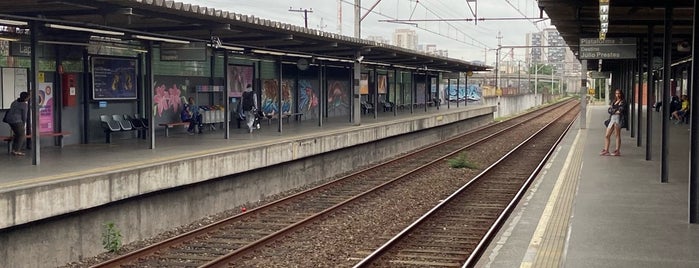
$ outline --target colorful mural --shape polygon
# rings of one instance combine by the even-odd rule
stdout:
[[[262,101],[260,106],[262,111],[266,114],[276,114],[280,112],[278,104],[279,99],[278,80],[276,79],[268,79],[263,81],[262,96],[261,95]],[[294,112],[291,110],[293,101],[293,95],[291,91],[294,87],[294,81],[289,79],[283,79],[282,82],[282,96],[281,98],[282,102],[281,113],[289,113]]]
[[[328,98],[327,103],[328,117],[347,115],[349,115],[350,111],[350,87],[348,81],[334,80],[328,80]]]
[[[447,87],[448,93],[448,97],[450,101],[462,100],[466,99],[470,101],[480,101],[482,95],[481,90],[479,86],[475,84],[471,84],[467,87],[463,85],[459,85],[458,92],[456,85],[450,85]]]
[[[163,117],[163,114],[169,110],[178,115],[183,105],[181,98],[183,96],[182,91],[186,91],[186,87],[184,85],[180,86],[173,84],[169,87],[164,84],[157,85],[157,81],[155,85],[153,101],[153,110],[154,116],[159,117]]]
[[[299,94],[298,111],[304,114],[306,118],[317,118],[319,111],[318,90],[316,86],[311,81],[303,79],[305,80],[299,80],[298,89]]]

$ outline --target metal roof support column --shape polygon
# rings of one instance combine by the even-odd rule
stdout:
[[[397,108],[398,110],[397,103],[398,81],[398,77],[399,71],[396,69],[394,69],[394,83],[393,102],[392,107],[394,115],[395,116],[397,116]]]
[[[581,87],[579,91],[580,96],[580,100],[587,100],[587,71],[586,73],[588,60],[580,60],[581,64],[581,81],[580,85]],[[586,109],[587,105],[587,101],[580,101],[581,108],[580,117],[580,129],[586,129],[586,116],[587,112]],[[579,52],[579,47],[578,50]]]
[[[430,86],[430,81],[427,70],[425,70],[425,74],[424,91],[424,111],[427,112],[428,110],[428,94],[431,84]]]
[[[465,73],[464,74],[464,83],[465,89],[464,94],[465,92],[464,99],[464,106],[467,106],[468,100],[468,81],[469,73],[467,72]],[[481,96],[480,95],[481,99],[483,98],[482,94]],[[496,91],[497,93],[497,88]],[[457,89],[458,91],[458,88]]]
[[[224,86],[223,99],[225,104],[224,107],[224,128],[225,130],[224,135],[224,139],[230,139],[230,124],[231,118],[230,113],[231,109],[230,104],[230,96],[228,95],[229,89],[225,86]],[[223,50],[223,78],[224,80],[222,85],[229,85],[228,76],[229,58],[229,53],[227,50]]]
[[[38,50],[39,22],[35,21],[30,22],[30,42],[31,52],[30,79],[29,92],[31,97],[29,108],[31,115],[31,121],[30,128],[33,138],[31,139],[33,159],[33,165],[40,165],[40,144],[39,121],[39,109],[38,104],[39,98],[38,89]]]
[[[447,105],[447,109],[451,108],[450,107],[450,103],[449,99],[451,84],[451,78],[448,78],[447,80],[447,84],[444,96],[444,99]]]
[[[661,155],[661,173],[660,175],[661,183],[667,183],[669,174],[668,166],[669,158],[668,160],[669,150],[668,145],[669,123],[667,119],[670,114],[670,107],[669,102],[671,82],[671,71],[672,39],[672,22],[673,4],[671,0],[666,0],[665,5],[664,34],[663,51],[663,99],[664,105],[662,105],[662,120]]]
[[[378,115],[378,83],[377,76],[378,76],[376,67],[374,67],[372,76],[371,76],[373,80],[373,89],[374,87],[373,94],[373,99],[372,103],[373,107],[374,107],[373,112],[374,119],[376,119]]]
[[[410,90],[411,90],[410,99],[410,103],[409,101],[410,107],[410,114],[413,114],[414,112],[414,106],[417,92],[416,87],[417,89],[416,81],[416,77],[415,79],[416,73],[413,71],[410,72],[411,85]]]
[[[628,77],[627,81],[629,90],[631,93],[631,100],[628,114],[629,116],[628,121],[630,133],[630,137],[633,138],[635,137],[636,126],[634,121],[635,117],[633,111],[635,110],[637,94],[635,88],[635,74],[634,74],[636,63],[637,65],[637,60],[630,60],[630,63],[627,68]]]
[[[86,105],[79,105],[81,111],[82,109],[82,119],[79,123],[79,127],[84,131],[81,131],[81,143],[85,144],[89,144],[90,130],[87,126],[90,119],[89,107]],[[89,52],[86,46],[82,51],[82,56],[83,70],[82,75],[83,81],[90,81],[91,72],[87,71],[90,70],[90,63]],[[86,102],[89,98],[89,87],[93,87],[85,82],[82,90],[75,94],[80,94],[83,101]]]
[[[353,109],[351,109],[352,119],[351,121],[357,126],[361,124],[361,109],[360,102],[361,104],[360,86],[361,68],[361,64],[358,59],[362,56],[359,50],[355,51],[355,60],[353,64],[353,79],[352,77],[353,85],[353,101],[352,105]]]
[[[688,209],[689,219],[689,223],[699,223],[699,183],[697,180],[697,173],[699,170],[699,157],[699,144],[697,146],[699,130],[699,113],[696,108],[690,108],[690,140],[689,163],[689,204]],[[698,55],[696,45],[699,41],[697,20],[699,20],[699,15],[694,11],[693,18],[693,27],[692,57],[694,59],[691,64],[691,74],[689,79],[691,87],[688,91],[691,98],[691,103],[699,104],[699,84],[694,79],[699,78],[699,61],[696,60]],[[694,10],[697,10],[699,0],[694,0]]]
[[[319,87],[318,96],[320,101],[318,103],[318,126],[321,127],[323,126],[323,120],[322,120],[327,101],[327,96],[323,93],[327,92],[327,83],[325,74],[327,70],[324,62],[320,62],[318,66],[318,71]],[[309,97],[309,101],[313,101]]]
[[[457,77],[456,86],[456,105],[457,109],[459,106],[459,102],[460,98],[459,94],[460,90],[459,89],[461,73],[459,73]]]
[[[435,79],[436,83],[435,88],[436,88],[435,92],[435,96],[437,103],[437,110],[439,110],[441,105],[442,100],[442,96],[443,94],[440,95],[440,84],[441,82],[443,77],[441,72],[438,72],[437,74],[437,78]]]
[[[641,53],[641,46],[639,43],[637,53],[636,70],[637,80],[638,96],[636,116],[637,121],[636,125],[637,139],[637,147],[642,147],[642,118],[643,96],[642,92],[643,88],[643,68],[642,61],[643,59]],[[647,109],[651,109],[651,105],[647,105]]]
[[[277,104],[278,110],[278,115],[277,113],[278,121],[278,132],[282,132],[283,125],[282,121],[283,109],[283,100],[282,102],[283,94],[283,64],[282,59],[280,56],[277,60],[278,66],[278,93],[277,91],[278,100]],[[260,107],[258,108],[261,108],[261,104]]]
[[[653,67],[652,63],[653,59],[653,38],[654,32],[653,25],[648,25],[647,43],[647,47],[648,51],[646,61],[647,66],[646,79],[647,86],[646,91],[646,95],[648,96],[648,100],[646,112],[646,143],[645,158],[647,161],[652,160],[652,119],[651,102],[657,102],[653,94],[654,94]]]
[[[149,99],[146,101],[145,112],[149,127],[148,129],[150,137],[149,142],[149,149],[155,149],[155,128],[157,125],[155,124],[152,101],[153,99],[153,83],[154,79],[153,68],[154,55],[153,50],[153,41],[147,41],[146,45],[147,51],[147,55],[145,55],[145,79],[144,96]]]

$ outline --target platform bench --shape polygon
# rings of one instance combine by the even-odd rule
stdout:
[[[177,126],[187,126],[191,123],[187,122],[173,122],[169,123],[161,123],[157,125],[165,127],[165,134],[167,138],[169,135],[169,129],[174,127]]]
[[[68,136],[72,133],[68,132],[42,132],[41,134],[40,132],[40,137],[58,137],[59,139],[59,145],[62,149],[64,147],[63,136]],[[12,152],[13,136],[0,136],[0,139],[6,142],[7,142],[7,152],[10,153]],[[31,139],[32,135],[26,135],[26,139],[29,140]]]

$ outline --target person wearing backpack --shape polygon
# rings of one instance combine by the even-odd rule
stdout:
[[[257,97],[255,93],[254,93],[250,84],[248,84],[243,92],[241,100],[241,105],[243,112],[245,116],[246,123],[248,127],[249,133],[253,133],[255,119],[256,115],[257,105]]]
[[[2,121],[9,124],[13,133],[13,147],[10,154],[17,156],[21,156],[26,155],[21,150],[26,140],[26,128],[25,128],[27,121],[29,93],[25,92],[21,92],[18,99],[11,103],[10,109],[6,113]]]
[[[193,134],[195,133],[195,126],[198,127],[200,135],[202,132],[202,115],[198,111],[199,108],[195,104],[193,97],[189,97],[188,102],[183,101],[184,105],[183,104],[183,109],[181,112],[181,118],[182,122],[188,122],[190,123],[188,127],[188,133]]]

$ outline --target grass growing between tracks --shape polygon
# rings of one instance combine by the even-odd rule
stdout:
[[[455,168],[463,168],[474,169],[478,169],[478,167],[468,159],[467,154],[464,152],[454,158],[450,159],[447,160],[449,164],[450,167]]]

